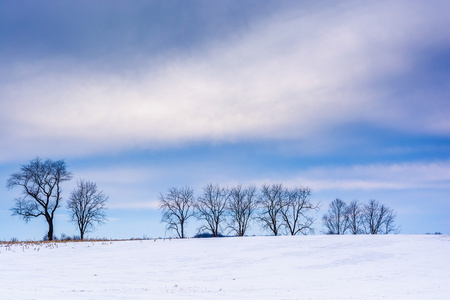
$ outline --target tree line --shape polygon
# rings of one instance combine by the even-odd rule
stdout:
[[[7,181],[7,186],[10,190],[16,187],[21,188],[22,196],[15,199],[15,205],[11,210],[13,216],[20,216],[26,223],[33,218],[44,217],[48,225],[48,230],[47,239],[51,241],[54,237],[54,226],[53,222],[56,210],[62,205],[62,193],[61,184],[72,179],[72,175],[68,170],[64,160],[60,160],[54,161],[49,159],[44,160],[38,157],[29,162],[27,165],[22,165],[19,172],[13,173]],[[106,220],[106,204],[108,197],[102,191],[98,190],[96,183],[81,179],[77,183],[77,187],[72,191],[67,202],[67,208],[70,212],[70,221],[76,224],[80,234],[80,238],[83,239],[85,234],[94,229],[94,225],[103,224]]]
[[[373,199],[369,200],[365,205],[356,200],[352,200],[349,204],[340,199],[335,199],[330,203],[328,213],[323,215],[322,220],[323,224],[326,228],[325,234],[345,234],[346,232],[352,234],[381,234],[398,233],[400,229],[395,223],[396,213],[390,208]]]
[[[222,187],[216,184],[209,183],[202,188],[202,193],[195,197],[193,189],[187,186],[179,188],[171,187],[166,193],[159,196],[159,206],[162,213],[162,222],[166,223],[166,230],[174,231],[179,238],[186,238],[185,225],[191,217],[203,222],[197,230],[199,234],[206,232],[214,237],[226,235],[244,236],[250,226],[251,221],[255,221],[270,234],[277,236],[283,234],[292,235],[314,233],[313,225],[316,219],[310,214],[319,210],[319,205],[311,201],[311,189],[307,187],[285,188],[281,183],[273,184],[264,184],[258,189],[252,185],[246,187],[239,185],[232,187]],[[366,204],[362,204],[356,200],[347,205],[344,201],[337,199],[330,203],[328,213],[323,216],[322,222],[326,229],[325,234],[381,234],[398,233],[399,229],[395,224],[396,212],[375,200],[371,200]]]
[[[159,206],[162,213],[162,222],[166,223],[166,230],[175,232],[179,238],[186,238],[185,229],[189,218],[195,218],[202,221],[197,233],[208,233],[215,237],[223,235],[244,236],[253,221],[257,222],[266,231],[275,236],[285,234],[293,235],[314,233],[315,218],[311,214],[319,210],[319,204],[311,201],[312,190],[308,187],[285,188],[281,183],[265,184],[258,188],[253,185],[246,186],[238,185],[231,187],[223,187],[218,184],[209,183],[202,188],[202,192],[196,196],[193,189],[187,186],[179,188],[172,187],[164,194],[159,194]],[[15,199],[15,205],[11,210],[13,216],[19,216],[26,222],[38,217],[44,217],[48,225],[47,240],[53,240],[54,227],[53,222],[56,209],[62,205],[62,193],[61,184],[72,179],[72,175],[68,170],[64,160],[43,160],[38,157],[21,167],[19,172],[13,173],[7,181],[7,188],[12,189],[18,187],[23,195]],[[321,218],[327,234],[379,234],[398,233],[400,228],[395,225],[396,214],[393,210],[375,200],[371,200],[365,205],[355,200],[348,204],[338,198],[330,203],[328,213]],[[93,230],[95,226],[105,222],[108,196],[98,189],[96,183],[79,178],[76,188],[71,192],[66,204],[70,214],[70,221],[77,225],[82,240],[86,233]]]
[[[287,188],[280,184],[265,184],[258,190],[254,185],[246,186],[239,185],[228,188],[215,184],[210,183],[204,186],[200,195],[195,196],[192,188],[186,186],[181,188],[171,187],[166,194],[160,194],[159,199],[162,212],[162,222],[166,223],[166,229],[174,231],[180,239],[185,237],[185,227],[189,218],[193,217],[202,221],[202,225],[198,228],[198,232],[209,232],[214,238],[223,234],[228,235],[244,236],[249,228],[251,221],[256,221],[271,234],[276,236],[284,233],[292,235],[312,233],[314,230],[312,226],[315,220],[310,214],[319,209],[319,205],[311,202],[311,189],[304,187]]]

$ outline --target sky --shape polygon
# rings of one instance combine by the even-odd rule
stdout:
[[[158,210],[158,196],[172,187],[190,186],[198,196],[207,183],[217,183],[223,186],[282,183],[287,187],[306,186],[312,189],[311,201],[320,204],[321,210],[315,214],[317,235],[323,230],[320,219],[333,199],[369,201],[375,199],[395,210],[402,234],[416,234],[434,232],[450,233],[450,49],[450,1],[264,1],[6,1],[0,1],[0,239],[41,239],[47,232],[46,220],[36,219],[26,223],[18,217],[12,217],[10,209],[21,192],[18,188],[7,190],[6,182],[10,175],[35,158],[64,159],[74,178],[63,185],[63,197],[66,201],[79,178],[92,181],[108,196],[108,221],[88,236],[116,238],[169,236]],[[78,234],[64,205],[56,211],[55,234]],[[188,235],[195,235],[198,223],[193,219],[188,225]],[[250,234],[264,234],[258,224],[252,224]]]

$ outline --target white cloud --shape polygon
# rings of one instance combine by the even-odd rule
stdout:
[[[16,66],[10,70],[13,79],[2,83],[1,137],[6,146],[0,157],[0,161],[13,157],[34,155],[41,153],[88,154],[93,152],[116,151],[137,147],[152,148],[196,141],[230,141],[250,139],[273,139],[284,138],[307,139],[314,138],[339,125],[362,121],[407,130],[450,131],[449,124],[441,109],[424,108],[422,117],[412,117],[412,111],[400,101],[385,98],[384,89],[370,89],[371,82],[408,71],[412,63],[410,50],[427,39],[432,43],[448,43],[450,38],[442,38],[437,34],[428,39],[430,31],[446,22],[447,16],[427,3],[391,2],[356,4],[352,3],[300,16],[294,11],[257,24],[231,39],[210,44],[189,55],[173,57],[157,62],[150,58],[142,64],[142,68],[130,74],[115,73],[105,74],[88,65],[77,66],[78,61],[46,61],[39,64]]]
[[[309,169],[295,176],[286,180],[287,185],[295,185],[299,183],[309,186],[315,190],[403,190],[426,189],[450,189],[450,161],[443,161],[434,163],[423,163],[419,162],[411,163],[391,164],[359,165],[343,167],[326,167]]]
[[[96,182],[100,185],[101,184],[114,186],[115,185],[139,185],[153,180],[165,172],[163,169],[157,169],[150,167],[144,167],[122,166],[118,165],[113,167],[108,167],[102,166],[101,169],[90,167],[86,167],[75,169],[72,171],[76,176],[74,177]]]
[[[217,182],[221,185],[230,187],[240,184],[246,185],[253,184],[258,188],[264,184],[281,183],[287,187],[302,186],[309,186],[314,192],[338,192],[343,191],[375,195],[381,192],[390,191],[412,191],[419,190],[450,191],[450,161],[442,161],[440,162],[414,162],[394,164],[375,164],[319,167],[307,168],[300,171],[292,171],[284,175],[264,175],[265,177],[255,173],[243,175],[239,168],[235,170],[226,176],[222,176],[222,180]],[[92,172],[99,186],[110,198],[108,206],[113,209],[158,209],[158,196],[160,192],[164,193],[167,187],[181,184],[172,177],[176,173],[183,178],[181,185],[187,185],[194,188],[196,194],[201,193],[201,189],[208,181],[215,172],[214,169],[202,170],[196,170],[196,177],[192,179],[192,168],[184,165],[180,166],[165,167],[163,171],[153,170],[146,175],[141,167],[125,167],[122,172],[119,167],[113,172],[104,171]],[[149,178],[150,173],[158,174],[157,178]],[[136,182],[131,181],[130,178],[136,178]],[[127,176],[120,176],[120,174],[130,174]]]
[[[155,201],[144,201],[140,202],[134,202],[118,203],[114,203],[109,206],[110,208],[115,209],[150,209],[155,210],[159,209],[159,202]]]

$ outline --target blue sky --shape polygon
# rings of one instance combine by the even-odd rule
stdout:
[[[330,201],[338,197],[346,201],[376,199],[397,211],[402,233],[450,232],[450,33],[450,3],[445,1],[164,1],[0,1],[0,183],[0,239],[41,239],[47,231],[45,220],[36,219],[26,224],[8,211],[21,190],[6,190],[6,179],[34,157],[65,159],[75,179],[64,185],[64,198],[68,197],[78,178],[94,181],[109,197],[109,221],[89,236],[119,238],[165,235],[157,207],[157,196],[171,187],[192,186],[198,195],[205,184],[212,182],[226,186],[280,182],[288,186],[309,186],[313,191],[312,200],[321,203],[316,232],[322,229],[319,221]],[[56,235],[77,233],[75,226],[69,223],[66,208],[61,206],[55,225]],[[189,235],[195,234],[197,225],[193,221],[188,227]],[[253,224],[252,233],[260,233],[259,225]]]

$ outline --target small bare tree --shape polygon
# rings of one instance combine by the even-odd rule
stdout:
[[[345,202],[339,199],[335,199],[330,203],[328,213],[322,216],[322,221],[327,229],[326,234],[345,234],[349,223],[349,219],[347,214],[348,210],[347,206]]]
[[[395,225],[396,213],[391,209],[390,208],[386,216],[384,224],[384,234],[387,234],[392,233],[397,234],[400,232],[400,228],[399,227]]]
[[[315,232],[312,226],[315,220],[309,213],[313,210],[318,210],[319,206],[310,202],[311,189],[307,188],[300,188],[286,189],[284,192],[285,196],[283,197],[285,202],[280,211],[282,217],[283,223],[285,227],[291,235],[297,235],[298,233],[305,234]]]
[[[20,216],[27,222],[36,217],[44,216],[48,224],[48,240],[53,240],[53,230],[54,232],[53,221],[56,209],[60,206],[62,198],[61,193],[61,183],[70,180],[72,177],[71,173],[67,171],[64,160],[53,161],[49,159],[44,161],[39,158],[35,158],[27,165],[22,165],[20,171],[11,175],[7,182],[8,189],[18,186],[22,188],[23,197],[15,199],[15,207],[11,208],[12,214]]]
[[[203,189],[203,193],[197,200],[195,207],[197,211],[197,215],[198,219],[205,220],[207,224],[199,228],[199,231],[209,230],[214,237],[218,237],[222,230],[221,225],[225,220],[225,216],[227,205],[229,195],[226,189],[222,188],[218,185],[208,184]]]
[[[362,217],[363,222],[362,223],[366,234],[370,234],[389,233],[398,231],[394,224],[396,214],[389,208],[375,200],[371,199],[368,204],[364,205]]]
[[[352,235],[363,233],[363,231],[361,227],[362,225],[362,213],[363,213],[361,205],[357,200],[353,200],[347,206],[346,214],[348,221],[348,228]]]
[[[102,191],[98,191],[96,183],[83,180],[79,180],[77,183],[77,187],[72,191],[68,202],[67,207],[71,214],[71,220],[70,221],[76,224],[80,232],[80,239],[83,240],[86,233],[94,229],[96,224],[104,224],[106,220],[106,203],[108,199],[108,196],[104,195]]]
[[[185,226],[187,221],[194,213],[193,207],[194,203],[194,192],[192,188],[187,187],[183,187],[179,189],[175,188],[170,188],[167,194],[165,195],[160,194],[159,200],[160,202],[160,208],[163,212],[162,222],[168,223],[167,224],[166,230],[174,230],[177,234],[179,238],[185,238]]]
[[[238,186],[230,189],[229,194],[228,210],[231,220],[229,224],[229,228],[236,233],[237,236],[244,236],[246,231],[249,226],[249,222],[252,218],[253,215],[256,208],[256,189],[253,185],[247,188],[243,188],[240,184]]]
[[[257,219],[261,224],[264,229],[269,229],[275,236],[279,235],[282,224],[281,215],[281,211],[286,202],[284,199],[286,195],[284,190],[282,184],[276,184],[268,185],[264,184],[261,188],[257,203],[259,212]]]

